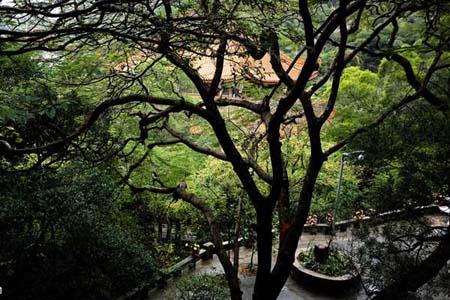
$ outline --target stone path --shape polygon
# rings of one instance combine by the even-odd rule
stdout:
[[[366,299],[361,291],[353,291],[353,293],[336,296],[331,296],[326,294],[326,286],[323,293],[306,289],[289,277],[285,285],[282,290],[278,299],[283,300],[335,300]],[[196,267],[193,273],[198,274],[204,273],[213,275],[223,273],[222,267],[216,255],[211,259],[197,262]],[[298,247],[297,251],[303,250],[316,244],[327,244],[330,237],[320,234],[315,235],[307,234],[303,234]],[[255,278],[254,276],[247,276],[240,274],[241,286],[243,293],[243,300],[251,300],[252,294]],[[169,298],[170,291],[176,284],[176,279],[170,283],[164,290],[157,290],[150,294],[149,299],[156,300],[165,300]],[[349,242],[351,238],[351,234],[346,232],[342,233],[338,232],[335,238],[335,242],[342,246]],[[240,263],[249,263],[251,259],[251,249],[240,247]],[[257,255],[255,252],[253,260],[256,264],[257,260]],[[233,257],[233,251],[231,251],[230,256]]]
[[[358,300],[368,299],[362,290],[356,291],[350,291],[345,295],[335,295],[331,296],[327,293],[325,286],[322,292],[312,291],[301,285],[289,277],[285,285],[282,290],[278,299],[283,300],[349,300],[353,299]],[[301,251],[310,248],[315,245],[321,245],[328,244],[330,236],[322,234],[315,234],[303,233],[298,245],[296,256]],[[195,270],[190,272],[197,274],[205,273],[208,274],[222,274],[223,270],[216,255],[214,255],[213,259],[197,262]],[[341,248],[346,249],[350,248],[351,244],[357,242],[352,239],[351,230],[343,232],[337,232],[333,242]],[[240,274],[241,286],[243,293],[243,299],[247,300],[251,299],[255,276],[247,276]],[[176,284],[176,278],[168,283],[167,287],[161,290],[157,290],[149,294],[149,299],[154,300],[169,300],[169,294]],[[434,225],[438,225],[442,226],[449,223],[449,217],[440,215],[427,216],[428,221]],[[251,258],[251,250],[242,247],[240,250],[240,263],[249,263]],[[255,252],[253,260],[256,264],[257,260],[257,255]],[[231,250],[230,257],[233,255]],[[274,256],[277,254],[275,250]]]
[[[358,292],[356,295],[352,295],[330,296],[325,293],[320,293],[316,291],[311,291],[300,285],[289,277],[285,285],[282,290],[278,299],[283,300],[311,300],[309,299],[325,300],[340,299],[338,300],[365,299],[363,297],[358,298]],[[196,273],[219,274],[223,273],[222,268],[216,255],[213,259],[206,261],[199,261],[194,272]],[[255,277],[253,276],[248,276],[240,275],[241,283],[241,288],[244,294],[243,300],[251,300]],[[241,248],[240,251],[240,263],[250,263],[251,249]],[[254,256],[254,262],[258,261],[256,253]]]

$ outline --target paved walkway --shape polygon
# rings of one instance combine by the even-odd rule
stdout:
[[[310,300],[314,299],[321,300],[328,300],[337,299],[341,300],[358,299],[365,299],[357,297],[359,296],[350,294],[338,296],[330,296],[325,293],[320,293],[316,291],[311,291],[300,285],[289,277],[285,285],[282,290],[278,299],[283,300]],[[219,274],[223,273],[222,268],[216,255],[213,259],[205,261],[199,261],[194,272],[196,273]],[[243,300],[251,300],[253,288],[255,280],[255,276],[247,276],[240,274],[241,288],[244,294]],[[249,263],[251,256],[251,249],[241,248],[240,251],[240,263]],[[256,264],[257,261],[257,254],[255,254],[253,259]]]
[[[306,287],[302,286],[289,277],[285,285],[282,290],[278,299],[283,300],[349,300],[353,299],[358,300],[368,299],[362,290],[350,292],[348,294],[339,296],[335,295],[331,296],[327,293],[325,286],[322,292],[308,290]],[[330,236],[322,234],[315,234],[303,233],[298,245],[296,256],[301,251],[310,248],[314,245],[321,245],[328,244]],[[190,271],[197,275],[203,273],[210,274],[223,274],[222,266],[215,254],[212,259],[204,261],[197,262],[195,271]],[[240,274],[241,286],[244,300],[250,300],[252,295],[255,278],[254,276],[247,276]],[[334,238],[334,243],[340,247],[346,249],[350,248],[352,243],[358,243],[352,239],[351,229],[344,232],[338,232]],[[176,284],[176,278],[167,284],[169,285],[164,289],[155,291],[149,295],[149,299],[154,300],[168,300],[171,291]],[[438,225],[442,226],[448,223],[448,216],[439,216],[434,215],[426,217],[432,225]],[[243,247],[240,248],[239,260],[240,264],[245,263],[249,263],[251,259],[251,250]],[[257,254],[255,252],[253,260],[256,264],[257,261]],[[274,256],[273,261],[275,261],[276,250]],[[233,256],[232,250],[229,257]]]
[[[326,287],[323,293],[309,290],[299,284],[289,277],[285,285],[282,290],[278,299],[283,300],[335,300],[366,299],[360,290],[352,293],[338,296],[331,296],[326,294]],[[222,267],[216,255],[211,259],[197,262],[196,268],[192,273],[197,274],[205,273],[213,275],[223,273]],[[313,235],[304,233],[299,243],[298,251],[304,250],[316,244],[325,244],[329,242],[329,237],[321,234]],[[255,278],[254,276],[247,276],[240,274],[241,286],[243,293],[243,300],[251,300],[252,294]],[[155,291],[150,295],[149,299],[154,300],[169,300],[170,292],[176,283],[176,278],[165,289]],[[249,263],[251,259],[251,249],[240,247],[240,264],[245,263]],[[340,245],[348,243],[351,237],[350,233],[345,232],[343,233],[339,232],[334,240]],[[255,252],[253,260],[256,264],[257,261],[257,255]],[[231,251],[229,256],[233,257],[233,251]]]

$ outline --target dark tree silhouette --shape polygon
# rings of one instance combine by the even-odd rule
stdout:
[[[77,131],[44,145],[19,149],[12,147],[5,141],[1,141],[1,154],[6,155],[23,155],[33,153],[51,154],[74,145],[108,110],[130,104],[158,106],[150,113],[133,113],[139,120],[140,136],[128,139],[124,145],[131,142],[144,143],[148,149],[181,143],[196,151],[230,163],[256,211],[257,228],[258,267],[253,299],[276,299],[288,277],[298,243],[308,216],[316,180],[324,162],[360,134],[376,127],[395,111],[418,99],[424,99],[441,111],[448,111],[448,97],[443,98],[429,85],[436,71],[449,67],[440,60],[449,45],[448,36],[440,35],[440,18],[448,12],[448,4],[443,1],[399,1],[341,0],[336,3],[325,19],[317,21],[312,12],[322,5],[321,1],[250,1],[170,1],[106,0],[16,1],[0,5],[0,41],[10,46],[0,48],[0,55],[14,55],[38,50],[60,53],[76,52],[80,49],[107,49],[116,43],[121,43],[151,59],[163,58],[182,71],[194,85],[201,99],[201,104],[194,104],[181,97],[168,98],[156,97],[143,86],[142,92],[115,93],[96,107]],[[343,71],[360,53],[397,62],[403,69],[411,88],[401,101],[394,103],[371,123],[358,129],[330,148],[322,149],[321,129],[334,110]],[[230,41],[238,43],[245,48],[246,55],[258,60],[268,53],[271,66],[280,79],[267,96],[257,100],[216,98],[216,93],[219,88]],[[299,116],[306,120],[310,148],[309,159],[298,199],[290,199],[290,188],[283,155],[280,129],[293,115],[292,109],[298,102],[303,110]],[[241,299],[239,282],[232,264],[222,247],[221,229],[212,209],[201,199],[186,189],[161,185],[149,186],[135,186],[129,177],[137,165],[132,165],[123,176],[133,191],[173,194],[199,209],[208,220],[212,239],[228,280],[232,299]],[[265,170],[251,152],[240,151],[228,128],[220,107],[237,107],[259,117],[266,129],[261,139],[267,142],[270,154],[270,168]],[[427,30],[428,43],[421,50],[435,57],[423,75],[419,77],[406,57],[402,56],[402,47],[396,44],[399,19],[412,15],[423,19]],[[217,138],[221,149],[213,149],[198,144],[169,126],[167,118],[180,112],[194,115],[206,121]],[[292,78],[281,62],[280,55],[281,23],[294,19],[300,30],[296,39],[299,50],[294,61],[304,57],[303,67],[297,78]],[[212,81],[206,84],[188,58],[194,55],[214,57],[215,65]],[[280,228],[284,228],[275,264],[272,269],[272,222],[278,203]],[[321,56],[326,46],[336,46],[336,53],[331,64],[320,71],[319,77],[311,84],[310,79],[320,63]],[[329,81],[331,88],[325,108],[319,112],[313,105],[312,97],[323,90]],[[364,38],[351,43],[350,38],[361,29],[363,21],[371,25],[370,33]],[[415,288],[430,278],[434,270],[425,274],[414,274],[414,287],[406,284],[400,285],[406,289]],[[162,141],[146,141],[151,131],[163,131],[172,138]],[[268,185],[269,194],[265,194],[257,187],[256,176]],[[280,99],[274,100],[275,90],[286,88],[286,92]],[[437,255],[449,246],[444,243],[431,255]],[[293,200],[297,203],[295,213],[290,215],[290,204]],[[131,79],[137,83],[143,75],[135,73]],[[385,293],[391,293],[389,286]]]

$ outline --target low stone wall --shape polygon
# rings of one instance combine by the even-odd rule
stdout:
[[[442,211],[438,205],[430,205],[426,206],[422,206],[408,209],[402,209],[390,211],[372,216],[366,216],[359,220],[355,219],[351,219],[340,221],[335,223],[336,230],[345,231],[349,228],[354,226],[359,223],[369,223],[373,225],[381,224],[387,221],[401,220],[428,215],[447,215]],[[320,233],[321,234],[331,234],[331,224],[306,224],[304,228],[304,232],[312,234]]]

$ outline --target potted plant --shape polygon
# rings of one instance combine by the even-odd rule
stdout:
[[[197,258],[199,253],[200,247],[200,245],[195,243],[185,243],[185,247],[191,252],[191,257],[195,259],[196,258]]]
[[[198,244],[195,243],[191,245],[191,255],[193,259],[197,258],[199,253],[200,247]]]
[[[313,214],[308,216],[306,224],[310,225],[311,230],[310,232],[311,234],[315,234],[317,233],[317,229],[316,224],[318,223],[318,219],[317,215]]]
[[[356,211],[354,215],[355,222],[354,225],[355,228],[359,228],[363,219],[364,219],[365,215],[363,210],[361,209],[360,209]]]

